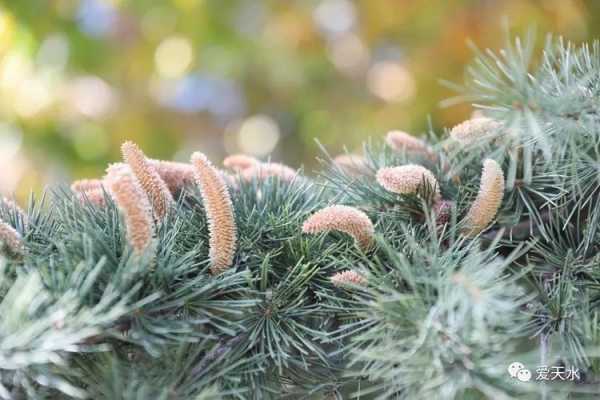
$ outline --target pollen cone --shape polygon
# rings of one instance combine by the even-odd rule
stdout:
[[[147,160],[165,183],[172,194],[174,194],[178,192],[186,186],[194,183],[194,174],[193,167],[189,164],[177,162],[160,160]]]
[[[223,164],[226,168],[238,172],[240,172],[253,166],[260,164],[259,160],[253,157],[247,155],[241,154],[236,154],[228,156],[224,159]]]
[[[19,257],[23,255],[25,250],[24,244],[21,235],[10,225],[4,221],[0,221],[0,250],[6,249],[7,256],[15,257]]]
[[[348,285],[358,285],[362,286],[367,284],[366,279],[362,275],[355,271],[351,270],[345,270],[347,271],[340,272],[333,275],[330,279],[334,286],[341,287]]]
[[[504,191],[504,177],[503,172],[499,164],[495,161],[491,159],[485,159],[483,165],[483,169],[481,177],[479,191],[465,218],[466,228],[463,233],[468,236],[474,236],[486,228],[492,221],[495,217],[503,199]]]
[[[281,163],[262,163],[251,166],[241,171],[240,173],[243,179],[250,182],[253,178],[264,179],[271,177],[279,177],[282,181],[286,181],[288,182],[294,180],[297,176],[297,172],[291,168]]]
[[[410,164],[396,167],[385,167],[378,170],[376,176],[377,182],[387,190],[394,193],[403,194],[409,194],[416,193],[419,187],[425,182],[430,185],[435,192],[434,198],[437,202],[441,197],[439,185],[433,173],[427,169],[419,165]]]
[[[167,186],[153,167],[139,147],[135,143],[128,141],[121,146],[122,153],[124,161],[130,166],[131,170],[149,199],[156,217],[160,220],[164,218],[170,206],[173,202],[173,198]]]
[[[324,232],[338,231],[351,235],[360,249],[367,250],[373,245],[374,239],[374,228],[372,223],[368,216],[363,212],[353,207],[341,205],[334,205],[321,209],[307,219],[304,223],[302,229],[304,233],[313,234]]]
[[[474,143],[492,133],[496,132],[503,125],[499,122],[488,117],[477,117],[465,121],[455,126],[450,132],[451,137],[462,145],[468,145]]]
[[[425,154],[429,154],[430,150],[427,144],[423,141],[403,131],[394,130],[387,133],[385,140],[387,145],[391,148],[396,151],[402,151],[420,153]]]
[[[191,156],[191,162],[194,169],[196,180],[200,188],[202,199],[207,216],[209,227],[209,255],[211,263],[210,271],[217,276],[232,266],[237,246],[237,230],[232,202],[226,183],[220,171],[214,167],[204,154],[197,152]]]
[[[127,238],[129,243],[136,253],[141,254],[151,244],[154,226],[149,200],[132,173],[117,165],[108,168],[105,181],[108,191],[123,215],[127,233]]]

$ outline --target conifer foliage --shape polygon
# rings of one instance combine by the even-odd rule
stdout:
[[[478,53],[457,99],[472,101],[480,114],[445,132],[429,132],[428,142],[395,130],[364,146],[364,153],[323,157],[323,171],[312,177],[287,166],[242,155],[227,158],[222,171],[197,151],[188,164],[149,159],[133,142],[123,145],[124,162],[110,165],[105,176],[76,182],[69,188],[55,188],[22,209],[9,199],[0,200],[0,399],[8,399],[488,399],[585,398],[599,392],[600,285],[600,44],[576,46],[551,39],[542,54],[534,54],[532,42],[516,40],[500,53]]]

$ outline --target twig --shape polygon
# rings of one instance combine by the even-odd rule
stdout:
[[[502,236],[503,239],[511,239],[522,240],[534,235],[539,231],[538,224],[531,219],[526,219],[511,227],[502,227],[485,232],[482,236],[483,239],[490,240],[494,240],[500,231],[504,229]],[[550,219],[550,215],[549,211],[543,211],[541,214],[541,222],[548,222]]]
[[[240,334],[233,337],[226,341],[221,343],[214,349],[206,354],[194,369],[190,373],[191,376],[200,372],[205,368],[208,363],[217,359],[232,349],[236,345],[241,342],[245,335],[244,334]]]

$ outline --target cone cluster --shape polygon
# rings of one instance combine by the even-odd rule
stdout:
[[[426,183],[435,189],[433,209],[437,225],[443,225],[449,221],[453,202],[442,199],[438,183],[433,173],[421,165],[410,164],[401,166],[385,167],[378,170],[376,176],[377,182],[388,191],[400,194],[410,194],[417,193],[422,184]],[[462,233],[467,236],[474,236],[486,228],[494,219],[500,207],[504,193],[504,176],[501,166],[495,161],[487,158],[483,163],[483,167],[478,194],[468,211],[464,219],[464,227]],[[502,126],[501,122],[482,116],[477,116],[461,123],[453,128],[450,133],[451,138],[462,145],[468,145],[486,136],[497,132]],[[429,148],[425,143],[402,131],[390,131],[386,137],[386,142],[392,149],[413,152],[429,152]]]
[[[125,142],[121,148],[124,162],[111,164],[103,178],[74,181],[70,188],[78,198],[105,207],[104,196],[105,188],[121,212],[126,227],[128,243],[136,253],[143,253],[151,244],[155,229],[155,221],[163,221],[174,200],[173,196],[189,185],[198,184],[206,213],[209,227],[209,247],[210,269],[213,274],[219,274],[231,267],[237,246],[237,231],[232,203],[227,184],[236,185],[234,177],[214,167],[202,153],[194,153],[189,164],[147,158],[139,147],[134,142]],[[233,169],[240,170],[242,165],[246,167],[254,163],[250,157],[240,156],[225,162]],[[256,160],[257,165],[261,164]]]
[[[86,179],[73,182],[71,188],[78,198],[105,207],[105,189],[123,214],[129,244],[137,254],[144,252],[152,242],[156,221],[161,222],[174,202],[173,196],[187,186],[198,184],[208,221],[210,270],[214,274],[220,274],[232,266],[237,248],[237,229],[234,210],[228,186],[236,188],[239,181],[227,172],[215,168],[203,153],[197,152],[192,155],[190,164],[148,159],[135,143],[127,142],[122,145],[123,163],[112,163],[103,179]],[[318,211],[306,219],[302,227],[303,233],[312,234],[336,231],[350,235],[360,249],[365,251],[373,248],[375,232],[374,225],[366,214],[357,208],[344,205],[332,205]],[[416,194],[425,183],[434,190],[433,209],[438,226],[448,222],[453,202],[442,198],[438,181],[430,170],[421,165],[409,164],[380,168],[376,174],[376,181],[388,191],[399,194]],[[493,221],[501,204],[504,192],[504,172],[495,160],[486,159],[483,164],[480,187],[477,196],[465,216],[463,234],[470,236],[477,235]],[[275,176],[285,181],[291,181],[297,177],[297,171],[281,163],[263,162],[247,155],[237,154],[226,158],[222,164],[243,180],[262,179]],[[453,139],[465,143],[485,132],[499,128],[499,123],[488,118],[478,117],[459,124],[450,132]],[[402,131],[390,131],[386,137],[386,143],[394,150],[430,154],[431,150],[426,143]],[[5,222],[0,220],[0,240],[11,253],[24,254],[23,240],[17,231]],[[334,158],[334,164],[350,173],[363,173],[367,166],[366,159],[361,156],[345,154]],[[339,286],[346,283],[363,284],[365,279],[352,269],[331,276],[332,283]]]

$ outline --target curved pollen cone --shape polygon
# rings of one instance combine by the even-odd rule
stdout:
[[[333,163],[338,167],[351,175],[361,175],[368,171],[367,161],[364,156],[349,154],[344,154],[336,156],[333,160]]]
[[[102,180],[98,179],[83,179],[74,181],[71,185],[71,191],[78,193],[82,192],[86,192],[90,190],[101,189],[103,184]]]
[[[281,163],[260,163],[245,169],[240,172],[242,178],[247,181],[251,181],[253,178],[262,179],[266,179],[270,177],[277,177],[283,181],[288,182],[294,180],[297,176],[297,172],[293,169]]]
[[[19,257],[23,255],[25,251],[25,247],[21,236],[12,226],[5,222],[0,221],[0,250],[6,250],[6,255],[13,257]]]
[[[367,281],[364,276],[355,271],[351,270],[347,270],[345,271],[339,272],[330,277],[330,280],[334,286],[338,287],[342,287],[348,285],[356,285],[363,286],[367,284]]]
[[[154,211],[158,219],[162,219],[166,214],[170,205],[173,203],[173,198],[167,186],[160,176],[150,164],[141,150],[135,143],[128,141],[121,146],[122,153],[124,160],[130,167],[140,185],[149,198]]]
[[[487,159],[483,163],[483,168],[480,183],[479,191],[465,218],[466,227],[462,234],[469,236],[474,236],[486,228],[492,221],[495,217],[503,199],[504,191],[504,174],[499,164],[495,160]]]
[[[195,152],[190,159],[194,168],[195,178],[200,188],[203,203],[206,211],[209,228],[209,255],[211,263],[211,274],[218,275],[232,266],[237,246],[237,230],[232,202],[226,183],[221,174],[201,152]]]
[[[364,250],[368,250],[373,245],[374,239],[374,228],[372,223],[368,216],[363,212],[353,207],[341,205],[334,205],[321,209],[307,219],[304,223],[302,229],[304,233],[315,234],[323,232],[336,231],[342,232],[352,236],[358,247]]]
[[[451,129],[450,134],[451,137],[462,145],[468,145],[474,143],[490,134],[495,132],[502,127],[501,123],[490,118],[484,117],[477,117],[462,122]]]
[[[395,167],[385,167],[378,170],[376,176],[377,182],[387,190],[394,193],[405,194],[409,194],[416,193],[419,187],[425,182],[431,186],[435,192],[434,200],[438,201],[441,197],[439,185],[433,173],[427,169],[419,165],[411,164]]]
[[[238,172],[240,172],[244,170],[257,165],[261,163],[259,160],[251,156],[246,155],[242,154],[235,154],[227,157],[223,160],[223,165],[228,169]]]
[[[178,192],[186,186],[194,183],[194,171],[191,165],[184,163],[170,161],[156,160],[150,160],[149,158],[148,162],[154,169],[167,186],[170,192],[174,194]]]
[[[151,206],[147,197],[132,173],[123,168],[118,165],[115,165],[108,168],[105,181],[108,191],[123,215],[127,233],[128,242],[137,254],[142,254],[151,243],[153,234],[154,224],[151,214]]]
[[[428,145],[423,141],[405,132],[397,130],[394,130],[387,133],[385,141],[389,147],[396,151],[402,151],[418,153],[431,155],[431,151]]]

